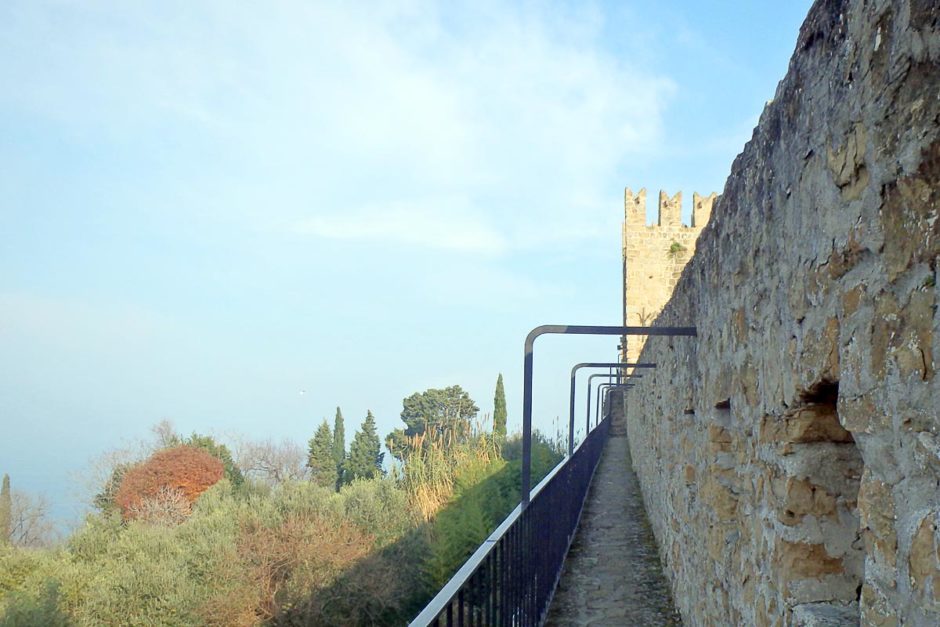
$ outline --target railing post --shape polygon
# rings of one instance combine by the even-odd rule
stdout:
[[[590,431],[591,404],[591,400],[593,392],[592,384],[594,379],[600,377],[600,378],[617,376],[618,380],[642,378],[642,374],[621,375],[619,370],[617,375],[599,373],[591,374],[588,378],[586,393],[586,433]],[[646,368],[655,368],[657,364],[635,364],[631,366],[637,368],[641,367]]]
[[[523,402],[523,452],[521,485],[522,489],[521,506],[526,509],[530,501],[531,471],[532,396],[534,349],[534,341],[542,334],[590,335],[631,335],[664,336],[696,336],[695,327],[652,327],[618,326],[558,325],[542,325],[531,330],[525,340],[524,351]]]
[[[569,403],[568,455],[572,455],[574,448],[575,403],[576,397],[576,376],[579,369],[586,368],[606,367],[618,370],[618,374],[627,368],[655,368],[656,364],[613,362],[582,362],[574,365],[571,370],[570,380]],[[635,375],[627,375],[631,377]]]
[[[531,331],[526,338],[525,343],[523,390],[523,423],[522,442],[523,446],[521,488],[521,501],[523,509],[528,506],[530,498],[531,464],[532,403],[532,390],[534,351],[534,341],[541,334],[540,327]]]
[[[548,325],[533,329],[526,338],[524,363],[522,493],[521,502],[462,566],[412,622],[416,626],[447,624],[497,624],[516,627],[540,624],[545,620],[550,601],[582,510],[591,478],[599,460],[609,429],[609,420],[600,421],[599,428],[591,430],[589,424],[584,445],[552,469],[534,490],[537,499],[533,500],[531,485],[532,389],[534,362],[534,339],[546,333],[593,335],[695,335],[695,328],[601,327]],[[610,367],[640,367],[640,364],[599,364]],[[588,380],[588,401],[592,383]]]
[[[574,424],[575,404],[576,382],[576,374],[578,369],[581,364],[577,364],[571,369],[570,380],[569,405],[569,418],[568,441],[568,454],[569,458],[573,454],[574,446]]]

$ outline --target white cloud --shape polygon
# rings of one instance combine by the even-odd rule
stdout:
[[[257,213],[282,221],[306,220],[310,232],[337,237],[356,222],[368,229],[378,211],[361,207],[386,207],[429,222],[408,235],[396,220],[378,216],[388,235],[449,250],[501,250],[507,243],[492,232],[548,231],[551,239],[583,243],[585,226],[618,212],[619,179],[631,161],[655,150],[662,137],[662,114],[676,88],[669,79],[635,66],[605,47],[603,17],[592,5],[521,4],[508,2],[430,2],[403,0],[378,3],[300,2],[241,4],[222,2],[111,6],[105,10],[82,4],[52,6],[30,1],[8,10],[6,26],[0,25],[0,79],[19,88],[0,96],[0,102],[44,115],[71,134],[100,140],[210,142],[232,171],[232,185],[252,188],[229,204],[250,198],[266,205]],[[468,233],[456,236],[435,211],[417,209],[438,197],[468,199],[456,220]],[[187,175],[198,179],[201,163],[194,163]],[[201,193],[218,196],[220,181]],[[310,215],[310,206],[324,207],[325,215]]]
[[[493,254],[503,252],[506,247],[505,238],[471,210],[454,208],[464,203],[448,201],[441,201],[422,206],[404,203],[391,203],[386,206],[368,208],[347,213],[311,217],[300,222],[295,228],[298,232],[326,238],[342,240],[356,240],[386,244],[399,244],[464,253],[478,253]]]

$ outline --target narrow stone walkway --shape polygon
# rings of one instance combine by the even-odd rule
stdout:
[[[647,626],[675,626],[683,624],[673,607],[668,584],[663,575],[654,538],[647,520],[637,479],[633,471],[626,436],[612,435],[604,450],[589,493],[578,530],[565,564],[561,579],[550,609],[547,624],[554,626]]]

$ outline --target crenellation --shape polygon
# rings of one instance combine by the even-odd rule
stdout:
[[[646,189],[642,188],[635,196],[630,188],[626,188],[624,196],[625,225],[636,226],[646,226]]]
[[[682,226],[681,217],[682,193],[680,191],[670,198],[666,192],[661,190],[659,194],[658,209],[658,226],[663,227],[678,227]]]
[[[693,199],[691,223],[691,227],[704,227],[710,217],[713,206],[718,196],[714,192],[707,196],[702,196],[696,192],[693,195]]]

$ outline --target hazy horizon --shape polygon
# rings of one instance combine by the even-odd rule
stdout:
[[[621,319],[620,229],[623,187],[648,188],[651,219],[658,190],[684,193],[687,216],[693,192],[721,192],[726,176],[784,73],[810,2],[697,5],[682,3],[484,3],[383,2],[372,5],[288,2],[271,5],[172,2],[153,5],[15,1],[0,6],[0,75],[8,87],[0,95],[0,408],[5,434],[0,440],[0,473],[10,473],[15,489],[48,497],[60,522],[77,519],[81,510],[73,478],[104,452],[146,437],[150,426],[167,418],[181,431],[307,442],[322,419],[343,407],[348,443],[369,409],[374,412],[381,437],[398,426],[403,397],[430,388],[461,384],[485,414],[491,411],[497,374],[505,376],[510,431],[520,428],[523,338],[539,324],[618,324]],[[542,338],[536,354],[536,426],[551,432],[553,417],[567,415],[567,372],[575,361],[615,359],[617,339]]]

